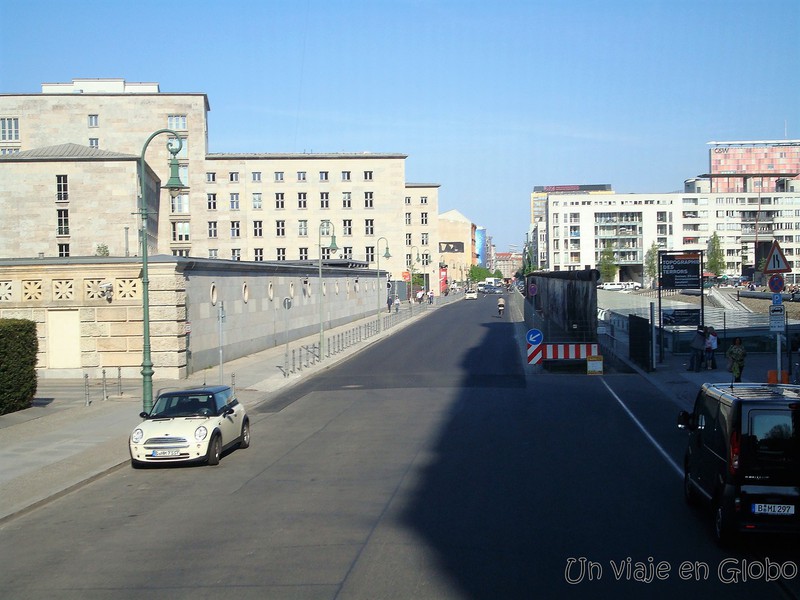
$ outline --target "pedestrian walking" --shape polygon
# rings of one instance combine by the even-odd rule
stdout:
[[[741,377],[745,363],[746,351],[743,346],[741,337],[736,337],[733,343],[726,352],[726,357],[728,361],[728,369],[732,374],[734,378],[734,382],[741,382]]]
[[[400,295],[395,295],[394,301],[395,313],[398,313],[400,308],[401,302],[399,296]]]
[[[429,304],[433,304],[434,294],[433,289],[429,290],[428,295]]]
[[[387,308],[389,313],[391,313],[391,309],[393,304],[393,301],[391,296],[390,294],[387,298]]]

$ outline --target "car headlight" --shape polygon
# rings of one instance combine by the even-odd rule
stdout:
[[[201,426],[196,429],[194,434],[196,441],[202,441],[206,438],[207,434],[207,430],[205,426]]]
[[[132,433],[131,438],[131,442],[135,444],[136,444],[140,443],[142,439],[144,434],[142,429],[136,428]]]

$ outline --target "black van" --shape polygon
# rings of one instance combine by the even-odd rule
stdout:
[[[734,384],[706,384],[700,388],[692,414],[680,411],[677,426],[690,432],[684,462],[684,494],[690,505],[704,499],[713,507],[715,531],[717,540],[724,543],[740,532],[800,532],[800,385]]]

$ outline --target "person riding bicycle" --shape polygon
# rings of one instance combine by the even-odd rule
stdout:
[[[502,316],[505,308],[505,302],[504,298],[500,297],[497,302],[497,306],[499,315]]]

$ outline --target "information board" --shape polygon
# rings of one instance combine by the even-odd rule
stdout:
[[[691,253],[683,253],[681,254],[663,254],[660,256],[661,260],[661,287],[667,289],[698,289],[702,287],[700,269],[700,255]]]

